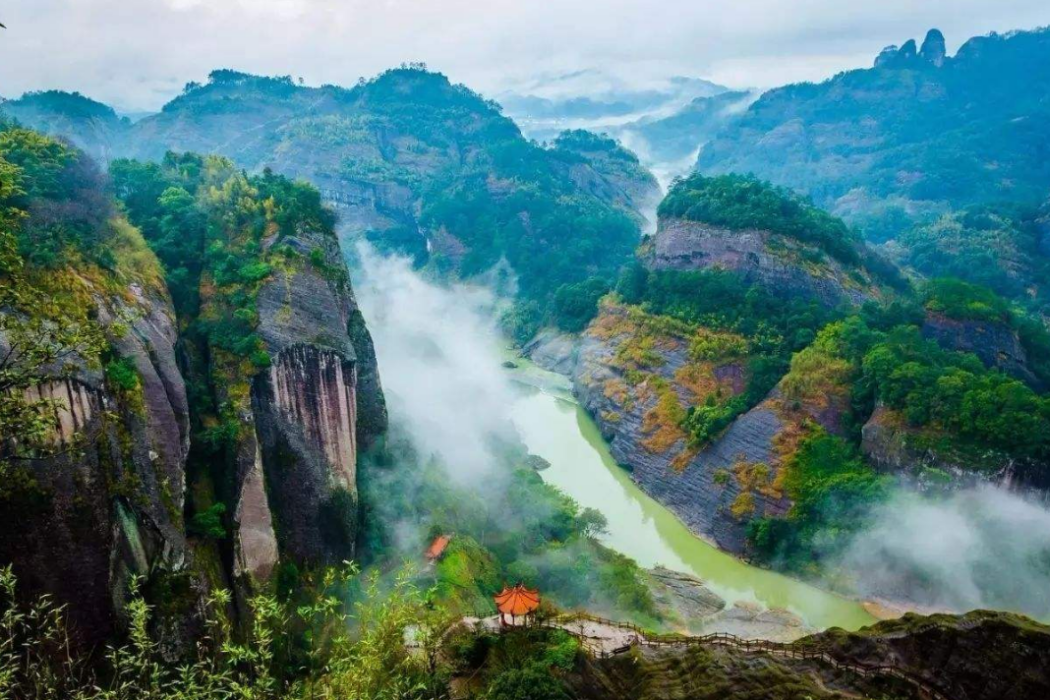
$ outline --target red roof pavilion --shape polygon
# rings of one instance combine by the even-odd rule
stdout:
[[[510,615],[514,617],[527,615],[535,611],[540,606],[540,596],[538,591],[527,589],[520,583],[512,588],[504,587],[503,591],[493,597],[500,615]]]

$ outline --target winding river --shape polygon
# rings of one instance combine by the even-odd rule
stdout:
[[[876,621],[859,603],[774,572],[754,567],[721,551],[691,533],[670,511],[645,494],[614,461],[594,422],[574,400],[568,380],[515,357],[516,368],[509,371],[521,390],[512,408],[512,419],[528,450],[550,462],[551,467],[541,472],[542,477],[584,506],[600,510],[608,520],[608,532],[603,538],[604,544],[632,558],[646,568],[659,565],[698,576],[728,602],[749,601],[768,607],[785,608],[801,616],[810,627],[822,628],[837,626],[852,630]]]

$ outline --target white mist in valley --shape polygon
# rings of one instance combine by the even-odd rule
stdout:
[[[493,314],[497,299],[488,287],[473,285],[438,286],[422,278],[405,258],[383,256],[364,243],[358,246],[360,265],[354,289],[373,338],[392,421],[409,436],[417,450],[426,456],[437,456],[456,480],[468,484],[490,473],[496,458],[494,442],[516,439],[509,419],[514,391],[501,367],[500,338]]]
[[[877,510],[870,526],[855,538],[837,565],[853,577],[859,594],[914,602],[923,607],[959,612],[982,608],[1014,610],[1043,620],[1050,619],[1050,513],[1044,505],[994,486],[980,486],[937,499],[912,493],[901,493]]]

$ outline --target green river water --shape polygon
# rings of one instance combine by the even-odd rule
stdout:
[[[768,607],[785,608],[799,615],[813,628],[837,626],[852,630],[876,621],[859,603],[774,572],[750,566],[692,534],[670,511],[645,494],[631,479],[628,473],[615,463],[594,422],[572,397],[567,379],[543,370],[515,357],[518,368],[510,371],[522,391],[512,410],[513,422],[530,452],[546,459],[552,465],[540,474],[583,506],[600,510],[608,519],[608,531],[602,543],[632,558],[645,568],[661,565],[698,576],[728,602],[751,601]]]

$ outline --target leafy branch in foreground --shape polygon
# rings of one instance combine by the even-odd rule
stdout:
[[[152,609],[139,594],[140,579],[130,583],[127,643],[107,649],[101,669],[73,653],[63,608],[45,596],[25,606],[17,602],[17,580],[10,567],[0,569],[0,696],[40,700],[180,700],[405,699],[445,697],[447,684],[436,663],[436,650],[448,621],[439,609],[428,605],[423,594],[412,585],[408,572],[399,573],[387,591],[381,591],[379,576],[366,577],[361,598],[348,613],[341,596],[358,572],[351,563],[343,570],[330,569],[321,573],[316,594],[306,604],[282,603],[273,594],[259,594],[251,598],[252,624],[238,637],[224,613],[232,599],[226,590],[215,591],[207,598],[206,632],[197,643],[195,658],[179,666],[166,662],[151,634]],[[304,663],[293,661],[287,645],[298,637],[308,644]],[[423,655],[413,654],[405,643],[407,630],[412,630]]]

